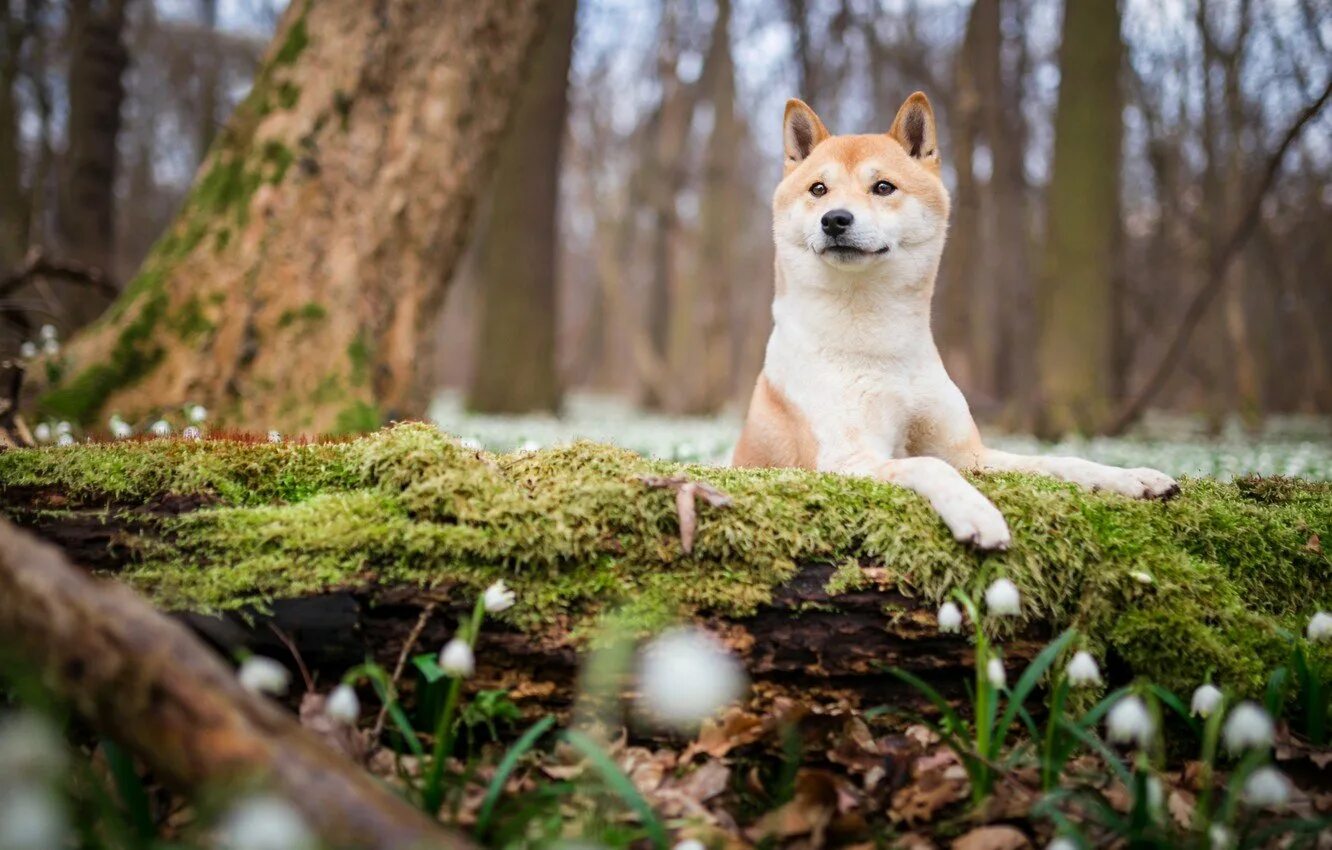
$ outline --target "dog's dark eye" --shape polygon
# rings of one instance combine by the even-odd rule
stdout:
[[[823,197],[827,192],[827,186],[821,182],[815,182],[809,189],[810,194],[816,197]]]
[[[887,196],[896,191],[896,187],[888,181],[877,181],[872,187],[872,192],[876,195],[883,196]]]

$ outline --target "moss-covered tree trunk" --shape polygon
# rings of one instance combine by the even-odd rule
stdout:
[[[40,404],[50,413],[88,423],[114,411],[132,419],[190,401],[209,406],[215,421],[291,431],[353,430],[424,413],[427,395],[417,369],[420,335],[437,309],[465,239],[477,193],[486,185],[493,151],[507,119],[525,58],[543,18],[544,0],[495,0],[486,3],[337,0],[298,0],[290,5],[249,96],[216,140],[178,219],[153,251],[119,303],[69,347],[61,381],[44,393]]]
[[[1053,170],[1049,188],[1047,245],[1044,270],[1041,277],[1039,362],[1041,391],[1038,428],[1048,434],[1097,431],[1107,413],[1118,262],[1116,254],[1120,241],[1119,180],[1122,120],[1120,13],[1117,0],[1070,2],[1065,5],[1060,61],[1061,78],[1056,116]]]
[[[567,88],[576,19],[576,0],[560,0],[538,43],[499,154],[480,253],[480,323],[475,365],[468,393],[468,407],[493,414],[558,410],[562,395],[557,356],[557,296],[559,176],[568,99]]]

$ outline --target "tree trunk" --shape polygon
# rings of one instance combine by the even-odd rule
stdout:
[[[46,412],[86,423],[114,410],[132,419],[192,401],[208,406],[215,422],[294,431],[350,431],[373,427],[383,419],[423,416],[428,394],[417,373],[420,335],[436,313],[464,244],[477,194],[487,184],[490,164],[546,4],[541,0],[476,3],[387,0],[374,11],[358,0],[299,0],[290,5],[250,94],[219,135],[176,222],[147,259],[139,275],[102,321],[68,346],[67,378],[41,399]]]
[[[1103,426],[1107,411],[1114,310],[1120,237],[1119,172],[1122,129],[1120,75],[1123,50],[1118,2],[1070,2],[1065,5],[1060,61],[1061,79],[1055,122],[1053,169],[1049,188],[1047,242],[1040,297],[1040,343],[1041,397],[1039,430],[1049,436],[1073,431],[1092,432]]]
[[[21,260],[25,246],[27,225],[23,190],[21,180],[21,161],[18,146],[18,128],[19,118],[15,96],[15,90],[19,69],[19,55],[22,49],[25,32],[24,23],[11,10],[11,0],[0,0],[0,275],[13,269]]]
[[[130,62],[124,39],[127,0],[94,3],[90,0],[74,0],[68,5],[70,57],[68,84],[69,111],[63,183],[58,212],[58,224],[64,252],[72,259],[110,271],[115,249],[115,188],[118,157],[117,147],[125,89],[122,77]],[[93,318],[85,314],[74,317],[76,321]]]
[[[474,371],[468,394],[468,407],[488,413],[555,412],[560,406],[562,394],[557,355],[557,304],[556,289],[560,236],[558,223],[561,153],[565,131],[568,79],[576,21],[576,0],[560,0],[537,46],[509,128],[499,152],[480,251],[479,272],[480,320]]]

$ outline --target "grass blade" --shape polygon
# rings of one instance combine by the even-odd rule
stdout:
[[[503,791],[504,785],[522,757],[533,748],[539,739],[548,732],[555,722],[554,716],[546,716],[530,727],[506,752],[498,766],[496,772],[489,785],[478,814],[475,831],[478,836],[484,836],[489,828],[494,809]]]
[[[669,843],[665,828],[655,812],[630,779],[600,746],[586,735],[575,730],[567,730],[564,735],[565,740],[587,758],[598,771],[607,784],[623,801],[628,806],[638,814],[655,850],[667,850]]]

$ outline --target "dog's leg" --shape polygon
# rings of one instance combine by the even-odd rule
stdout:
[[[952,466],[943,460],[933,457],[913,457],[888,460],[872,459],[862,455],[856,462],[843,467],[847,471],[899,485],[924,497],[932,506],[957,540],[984,550],[1003,550],[1008,548],[1011,538],[1007,523],[999,510]]]
[[[1149,468],[1121,468],[1070,457],[1027,456],[986,448],[981,454],[981,468],[987,471],[1017,471],[1044,475],[1075,484],[1091,490],[1105,490],[1136,498],[1168,498],[1178,493],[1179,487],[1175,480],[1162,472]]]

